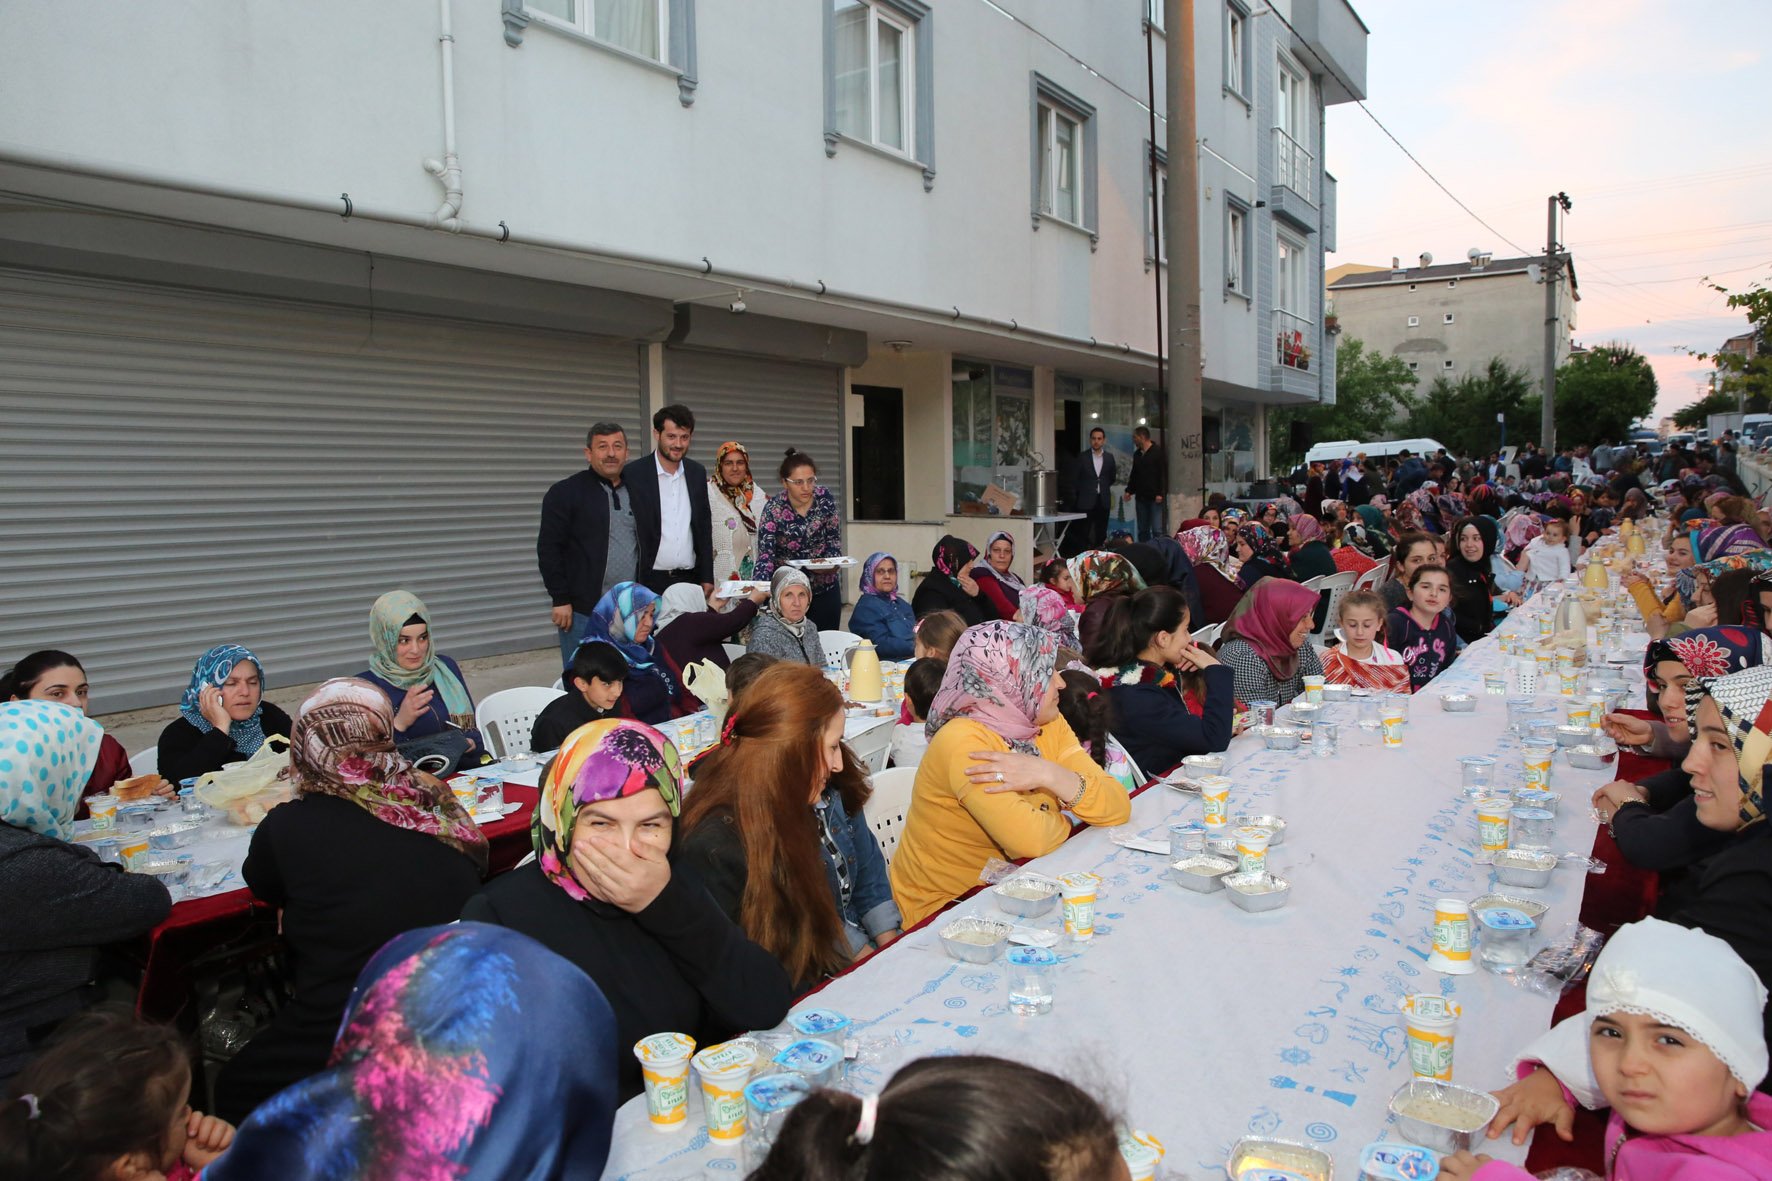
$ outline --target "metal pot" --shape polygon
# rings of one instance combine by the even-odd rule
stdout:
[[[1030,467],[1024,471],[1023,511],[1029,515],[1053,515],[1057,510],[1057,472],[1052,469]]]

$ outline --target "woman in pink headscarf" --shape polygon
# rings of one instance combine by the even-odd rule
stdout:
[[[1308,639],[1319,594],[1296,583],[1266,577],[1254,585],[1224,626],[1218,649],[1218,660],[1234,669],[1237,699],[1244,702],[1262,700],[1285,704],[1303,693],[1303,676],[1324,674],[1320,658]]]

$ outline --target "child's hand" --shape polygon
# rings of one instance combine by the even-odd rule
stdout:
[[[188,1139],[183,1155],[184,1164],[195,1170],[202,1170],[220,1156],[231,1144],[236,1130],[232,1125],[218,1118],[193,1110],[188,1117],[187,1126]]]
[[[1549,1070],[1540,1066],[1529,1076],[1494,1094],[1500,1103],[1499,1111],[1489,1124],[1488,1139],[1499,1139],[1511,1123],[1514,1129],[1512,1139],[1515,1145],[1524,1145],[1535,1127],[1541,1124],[1553,1124],[1558,1137],[1567,1142],[1573,1140],[1574,1109],[1564,1099],[1561,1085]]]
[[[1439,1176],[1447,1181],[1466,1181],[1484,1164],[1490,1162],[1493,1158],[1486,1154],[1474,1154],[1467,1150],[1461,1150],[1455,1154],[1441,1158]]]

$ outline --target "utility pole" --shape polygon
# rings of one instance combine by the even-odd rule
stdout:
[[[1545,290],[1545,347],[1542,386],[1541,447],[1549,463],[1558,455],[1555,443],[1554,409],[1559,321],[1557,282],[1561,270],[1560,250],[1557,237],[1557,217],[1559,206],[1566,214],[1573,204],[1565,192],[1560,192],[1548,197],[1547,220],[1547,242],[1543,278]]]
[[[1168,291],[1169,295],[1167,445],[1168,487],[1175,521],[1197,516],[1204,499],[1204,453],[1202,429],[1202,367],[1199,203],[1199,173],[1195,101],[1195,49],[1194,0],[1164,0],[1166,55],[1167,152],[1169,173],[1164,219],[1171,244],[1168,250]]]

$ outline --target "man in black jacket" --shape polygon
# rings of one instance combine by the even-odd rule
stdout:
[[[653,414],[656,451],[627,465],[623,474],[626,485],[632,489],[638,544],[640,580],[657,594],[677,582],[701,582],[704,593],[713,590],[711,516],[706,468],[687,457],[694,430],[694,414],[684,405],[670,405]]]
[[[1163,522],[1166,484],[1166,461],[1162,448],[1154,444],[1151,433],[1147,427],[1140,425],[1133,432],[1135,451],[1123,498],[1134,500],[1138,542],[1147,542],[1154,536],[1164,535]]]
[[[1073,481],[1073,511],[1087,514],[1082,532],[1083,549],[1098,549],[1106,539],[1112,487],[1116,474],[1115,457],[1105,448],[1105,431],[1097,426],[1089,432],[1090,449],[1078,458]]]
[[[601,421],[590,428],[584,453],[590,467],[552,485],[543,499],[537,545],[538,567],[552,604],[552,623],[559,632],[563,666],[569,663],[590,622],[590,614],[605,591],[618,582],[635,579],[640,568],[633,497],[622,481],[628,448],[623,426]]]

